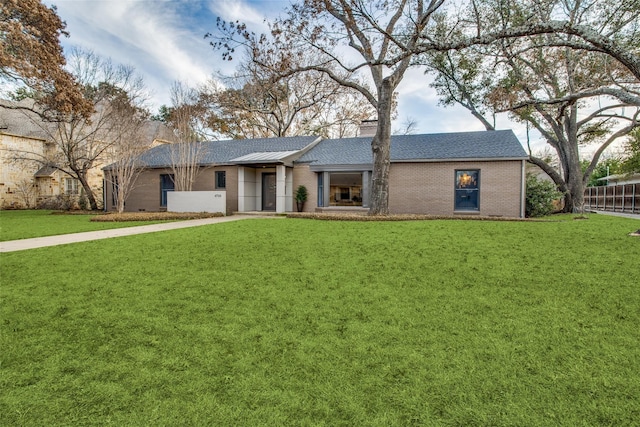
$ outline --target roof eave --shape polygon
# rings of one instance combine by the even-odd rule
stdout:
[[[528,160],[528,155],[523,157],[503,157],[471,158],[461,158],[451,157],[443,158],[421,159],[390,159],[391,163],[430,163],[453,162],[475,162],[498,161],[517,161]]]
[[[320,164],[318,165],[310,164],[310,170],[316,172],[331,172],[354,171],[369,171],[373,169],[373,164],[339,164],[341,165],[333,164],[330,165],[326,164]]]

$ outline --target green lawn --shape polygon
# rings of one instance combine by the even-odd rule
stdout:
[[[6,241],[89,231],[128,227],[133,226],[151,224],[155,222],[144,221],[128,222],[91,222],[90,219],[95,216],[90,214],[86,215],[68,215],[64,214],[54,215],[48,210],[20,210],[12,211],[0,210],[0,241]]]
[[[589,220],[548,222],[420,221],[412,222],[346,222],[293,219],[245,221],[2,254],[0,300],[0,425],[201,425],[274,426],[278,425],[371,426],[556,426],[637,425],[640,414],[640,238],[626,236],[640,227],[638,220],[592,215]]]

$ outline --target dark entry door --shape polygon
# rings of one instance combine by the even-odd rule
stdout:
[[[262,210],[267,211],[276,211],[276,173],[262,173]]]

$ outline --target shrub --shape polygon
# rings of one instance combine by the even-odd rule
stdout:
[[[186,213],[164,212],[130,212],[128,213],[110,213],[102,215],[98,215],[92,218],[90,222],[116,222],[139,221],[153,221],[176,220],[180,220],[199,219],[217,217],[223,217],[224,213]]]
[[[40,201],[37,207],[38,209],[55,210],[62,210],[67,211],[73,208],[75,203],[74,199],[70,196],[65,194],[61,194],[56,196],[48,197]]]
[[[548,215],[554,211],[554,202],[563,195],[557,189],[554,183],[549,181],[540,179],[531,174],[527,176],[526,183],[526,205],[525,212],[527,217],[538,217]]]
[[[308,191],[305,185],[299,185],[297,189],[295,197],[296,202],[306,202],[308,197]]]
[[[81,194],[78,200],[78,205],[79,209],[85,211],[90,209],[89,201],[85,194],[83,194],[85,193]]]

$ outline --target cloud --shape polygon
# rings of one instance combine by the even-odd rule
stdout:
[[[212,14],[218,16],[223,20],[232,22],[239,21],[246,24],[250,30],[260,34],[268,31],[268,26],[265,21],[276,16],[284,11],[289,2],[276,0],[266,1],[256,3],[255,6],[246,1],[240,0],[213,0],[209,2],[209,8]]]
[[[193,10],[185,9],[185,4],[177,2],[142,2],[118,0],[120,1],[61,1],[57,3],[59,16],[66,21],[71,37],[63,42],[67,45],[76,45],[93,50],[102,56],[113,58],[115,63],[131,64],[144,76],[147,83],[157,94],[164,104],[168,101],[168,87],[172,81],[182,80],[194,85],[203,82],[215,69],[215,56],[204,39],[204,30],[199,34],[194,29]],[[186,7],[197,8],[199,4],[187,2]],[[213,22],[213,16],[208,20]]]

